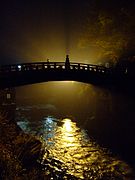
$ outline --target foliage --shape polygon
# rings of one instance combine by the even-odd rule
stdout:
[[[127,7],[126,4],[120,4],[117,8],[116,5],[113,9],[114,2],[112,5],[111,2],[107,2],[103,5],[99,4],[101,3],[97,1],[91,1],[93,2],[88,4],[86,12],[88,12],[87,15],[88,18],[85,20],[83,31],[81,34],[80,38],[79,43],[81,47],[94,47],[94,48],[99,50],[100,54],[97,58],[103,59],[116,61],[122,56],[130,52],[134,52],[135,51],[134,46],[135,48],[135,34],[134,30],[135,26],[134,19],[135,14],[134,9],[134,5],[131,4],[130,7]]]
[[[38,176],[38,178],[40,173],[42,177],[42,172],[39,173],[40,170],[37,168],[38,164],[37,161],[39,157],[40,153],[41,146],[41,142],[33,136],[23,133],[16,124],[15,122],[9,120],[1,115],[0,118],[0,137],[1,135],[0,143],[0,147],[1,151],[0,156],[0,179],[31,179],[31,175],[34,178]]]

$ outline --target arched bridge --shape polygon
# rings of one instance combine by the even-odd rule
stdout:
[[[112,70],[111,68],[107,68],[103,66],[89,64],[68,62],[36,62],[32,63],[26,63],[18,64],[4,65],[0,67],[0,88],[12,87],[17,86],[36,83],[42,82],[53,81],[63,81],[63,80],[84,82],[88,83],[101,84],[109,84],[122,79],[120,79],[116,75]]]

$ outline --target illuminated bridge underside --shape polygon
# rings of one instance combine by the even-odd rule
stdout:
[[[42,82],[53,81],[63,81],[67,80],[83,82],[87,83],[98,84],[102,85],[116,83],[120,82],[123,78],[123,76],[116,76],[116,74],[112,72],[111,68],[107,68],[102,66],[87,64],[75,63],[65,64],[65,62],[39,62],[37,63],[32,63],[18,64],[2,66],[0,68],[0,88],[12,87],[17,86],[36,83]]]

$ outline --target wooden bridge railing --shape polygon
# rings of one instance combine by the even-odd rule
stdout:
[[[65,62],[35,62],[33,63],[28,63],[16,64],[6,65],[0,66],[0,73],[8,72],[25,71],[32,71],[41,70],[56,69],[75,70],[92,71],[96,72],[105,73],[105,72],[110,73],[111,71],[110,69],[103,66],[95,65],[91,64],[79,63],[70,63],[68,67],[66,66]]]

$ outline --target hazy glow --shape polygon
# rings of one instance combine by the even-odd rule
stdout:
[[[72,84],[76,82],[74,81],[62,81],[62,83],[71,83]]]
[[[0,43],[1,51],[1,59],[6,59],[7,63],[24,62],[44,61],[48,58],[52,61],[63,61],[65,58],[65,54],[68,53],[71,55],[73,61],[78,62],[97,63],[111,60],[115,62],[116,58],[117,58],[124,53],[134,52],[135,43],[134,20],[135,13],[134,8],[133,0],[123,2],[122,0],[118,3],[112,0],[105,3],[101,1],[92,0],[82,1],[58,1],[48,1],[50,0],[43,1],[23,2],[15,0],[15,2],[5,3],[7,2],[1,4],[3,9],[0,13],[3,20],[1,22],[2,29],[1,30],[1,39]]]

